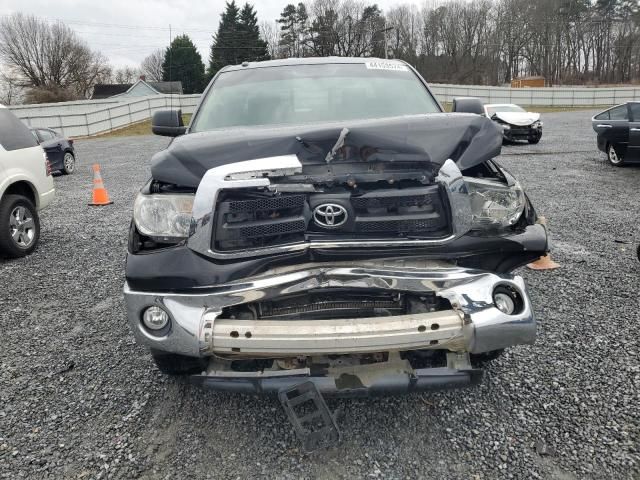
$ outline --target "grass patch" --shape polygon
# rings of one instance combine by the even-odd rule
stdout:
[[[149,119],[144,121],[135,123],[123,128],[90,137],[91,138],[102,138],[121,137],[145,135],[152,135],[151,126],[151,119]],[[188,125],[191,118],[191,114],[183,114],[182,116],[184,124]]]

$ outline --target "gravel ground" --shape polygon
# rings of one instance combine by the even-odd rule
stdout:
[[[553,272],[524,271],[540,323],[537,345],[514,348],[491,366],[479,388],[373,400],[332,400],[329,406],[343,409],[341,446],[309,455],[302,453],[276,399],[212,393],[160,374],[128,330],[121,292],[127,232],[134,195],[147,178],[150,155],[167,145],[166,139],[150,137],[77,141],[80,167],[74,176],[56,178],[57,199],[42,215],[43,235],[39,249],[27,259],[0,262],[0,348],[0,478],[239,478],[263,476],[285,478],[424,477],[474,479],[515,478],[639,478],[640,400],[638,262],[633,251],[640,238],[638,227],[640,168],[611,168],[597,149],[589,121],[592,111],[545,114],[545,136],[539,145],[520,144],[505,147],[502,162],[519,177],[538,211],[548,218],[554,239],[554,257],[563,267]],[[92,162],[99,162],[114,205],[102,208],[88,208]]]

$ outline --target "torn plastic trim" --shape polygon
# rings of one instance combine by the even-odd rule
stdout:
[[[288,388],[305,381],[312,381],[323,396],[347,398],[381,396],[412,393],[424,391],[468,387],[480,383],[483,373],[481,369],[459,369],[443,367],[417,369],[410,373],[401,373],[391,374],[377,379],[369,385],[353,385],[345,386],[341,384],[341,377],[312,375],[309,369],[291,370],[270,373],[266,372],[248,376],[235,375],[231,376],[209,375],[195,375],[190,378],[192,382],[206,388],[235,393],[276,395],[280,390]]]

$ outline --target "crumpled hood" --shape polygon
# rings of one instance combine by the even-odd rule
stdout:
[[[461,170],[480,164],[499,155],[502,144],[502,133],[491,120],[481,116],[470,114],[450,114],[442,113],[369,120],[359,120],[320,124],[270,127],[240,127],[188,134],[177,138],[164,150],[153,156],[151,169],[153,178],[160,181],[190,187],[197,187],[207,170],[230,163],[289,154],[296,154],[303,165],[325,163],[327,154],[334,146],[344,128],[349,130],[344,142],[345,146],[356,147],[350,151],[383,151],[388,161],[394,161],[394,155],[405,158],[409,156],[432,162],[436,170],[448,159],[455,161]],[[334,162],[341,161],[337,155]]]
[[[540,119],[540,114],[531,112],[496,112],[495,115],[501,120],[506,123],[517,126],[527,126],[532,124]]]

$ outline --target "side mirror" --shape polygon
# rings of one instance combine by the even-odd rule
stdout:
[[[152,131],[154,134],[162,136],[175,137],[182,135],[186,132],[186,128],[184,125],[182,118],[181,110],[165,110],[161,111],[158,111],[153,114],[152,121]]]
[[[452,112],[461,113],[471,113],[481,115],[485,113],[483,104],[481,100],[477,98],[473,97],[458,97],[453,100]]]

